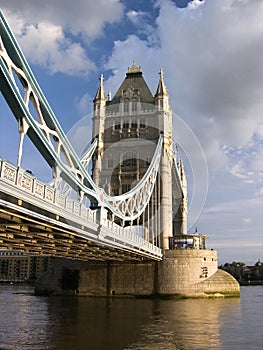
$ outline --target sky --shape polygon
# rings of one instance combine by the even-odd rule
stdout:
[[[91,135],[91,122],[92,102],[98,87],[100,74],[104,75],[105,91],[116,92],[133,60],[141,67],[145,79],[153,94],[157,87],[160,69],[164,70],[164,80],[169,93],[173,116],[174,141],[186,162],[186,169],[189,174],[189,233],[198,232],[209,236],[207,247],[218,251],[219,264],[238,260],[252,265],[259,259],[263,260],[263,231],[262,227],[263,185],[263,0],[195,0],[191,1],[159,0],[98,0],[94,1],[78,0],[66,4],[61,0],[8,0],[0,0],[0,6],[37,80],[63,129],[73,144],[76,131],[83,127],[89,142]],[[18,138],[17,125],[2,96],[0,96],[0,156],[12,162],[16,162]],[[36,176],[48,182],[48,177],[44,162],[29,141],[25,146],[22,167],[26,169],[30,168]]]

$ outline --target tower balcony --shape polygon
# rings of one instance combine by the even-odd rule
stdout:
[[[200,234],[177,234],[169,238],[169,249],[206,249],[206,240],[208,236]]]

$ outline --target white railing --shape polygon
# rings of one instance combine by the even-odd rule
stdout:
[[[29,172],[15,166],[0,158],[0,178],[11,184],[36,197],[40,198],[61,208],[75,215],[96,222],[96,211],[90,209],[83,205],[78,202],[66,197],[53,188],[37,179],[31,174]]]
[[[75,217],[83,219],[98,225],[101,225],[102,229],[98,236],[101,240],[107,236],[127,243],[135,247],[139,250],[147,251],[161,258],[162,257],[162,253],[161,249],[146,240],[134,231],[134,226],[126,227],[120,226],[106,218],[105,212],[97,210],[92,210],[79,202],[66,197],[50,186],[42,182],[27,171],[17,167],[0,158],[0,177],[4,182],[12,185],[15,187],[19,188],[24,192],[31,194],[32,196],[43,200],[48,203],[52,204],[61,209],[69,213]]]

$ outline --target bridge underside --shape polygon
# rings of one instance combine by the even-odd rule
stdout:
[[[99,240],[90,238],[85,232],[86,228],[82,225],[64,220],[61,216],[48,213],[44,216],[31,210],[26,202],[11,203],[13,198],[9,198],[8,202],[2,199],[7,195],[0,191],[0,249],[5,249],[25,252],[30,254],[34,254],[52,256],[75,259],[86,260],[106,261],[110,260],[115,261],[131,261],[154,260],[154,259],[144,255],[138,248],[127,245],[127,249],[120,243],[116,240],[111,244]],[[99,236],[94,226],[94,236]],[[89,234],[91,237],[91,231],[89,227]]]

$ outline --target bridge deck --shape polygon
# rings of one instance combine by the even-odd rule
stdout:
[[[50,255],[85,260],[149,260],[162,260],[161,249],[148,242],[130,229],[121,227],[110,221],[99,218],[100,210],[91,210],[78,203],[59,195],[55,190],[50,188],[23,170],[19,169],[0,159],[0,249],[13,249],[34,254]],[[38,191],[44,185],[42,197]]]

